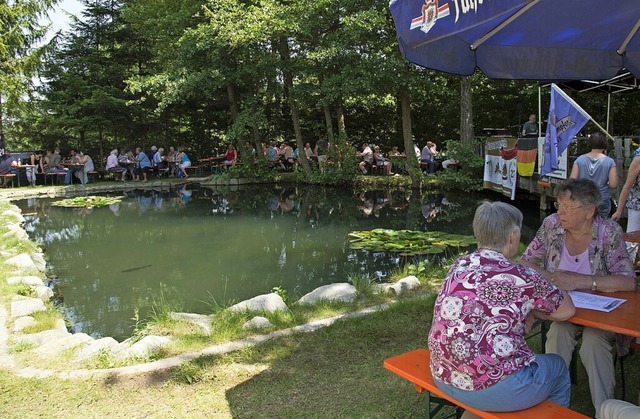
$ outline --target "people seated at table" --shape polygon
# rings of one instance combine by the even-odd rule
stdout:
[[[428,140],[421,152],[420,159],[421,164],[423,168],[424,173],[429,175],[434,173],[436,171],[437,165],[435,157],[439,154],[436,147],[436,144]]]
[[[363,147],[362,151],[359,155],[363,160],[359,163],[359,167],[362,173],[366,175],[372,170],[373,161],[373,152],[368,143],[363,143],[362,147]]]
[[[555,354],[536,354],[528,347],[525,335],[533,323],[533,317],[563,321],[571,317],[576,311],[569,295],[533,269],[516,264],[510,260],[518,253],[523,216],[518,209],[506,203],[484,201],[476,210],[472,224],[477,243],[477,250],[456,260],[447,274],[436,299],[428,341],[431,357],[430,368],[436,385],[444,393],[473,408],[488,411],[515,411],[528,408],[547,400],[569,408],[571,387],[569,372],[561,357]]]
[[[223,164],[226,166],[232,166],[236,164],[237,162],[237,157],[238,159],[237,153],[233,144],[229,144],[226,151],[224,159],[225,159]]]
[[[77,151],[74,149],[70,149],[70,156],[66,163],[68,165],[65,177],[64,182],[67,186],[73,182],[73,176],[78,172],[83,170],[81,164],[78,159]]]
[[[136,164],[135,159],[132,152],[122,149],[118,157],[118,164],[126,169],[122,179],[125,180],[126,178],[126,174],[128,173],[131,180],[135,179],[135,175],[134,173]]]
[[[177,158],[180,175],[181,176],[175,175],[179,177],[184,177],[185,179],[189,177],[185,169],[191,166],[191,162],[188,156],[183,147],[178,147],[177,153]]]
[[[0,174],[4,175],[15,174],[15,168],[16,162],[9,149],[5,149],[4,154],[0,156]],[[2,187],[7,187],[8,183],[12,181],[10,177],[3,177],[3,182]]]
[[[107,159],[106,164],[106,171],[114,174],[115,181],[125,181],[126,171],[127,171],[126,167],[120,165],[118,161],[118,149],[112,149]]]
[[[49,165],[48,173],[65,173],[69,170],[62,165],[62,159],[59,148],[55,147],[54,152],[49,156],[48,167]]]
[[[81,150],[78,152],[77,159],[78,164],[82,164],[82,169],[75,172],[75,176],[80,180],[82,184],[87,184],[89,180],[88,174],[95,171],[94,164],[92,158]]]
[[[384,157],[380,151],[380,146],[375,146],[373,150],[373,159],[376,166],[380,168],[385,175],[394,175],[393,171],[393,164],[388,158]]]
[[[624,242],[622,229],[616,222],[599,214],[598,209],[602,201],[598,186],[589,179],[569,179],[555,188],[557,212],[545,218],[535,237],[522,256],[520,263],[533,268],[548,278],[559,288],[565,290],[590,290],[603,292],[632,291],[636,289],[636,275]],[[597,413],[604,401],[614,397],[615,378],[613,357],[611,352],[616,333],[590,327],[583,327],[564,321],[553,321],[547,334],[545,353],[559,354],[569,366],[577,340],[577,335],[582,329],[582,342],[579,353],[588,376],[592,402]],[[619,337],[621,344],[626,339]]]
[[[158,175],[162,174],[168,171],[168,165],[166,159],[164,155],[164,148],[160,147],[155,153],[152,158],[153,165]]]
[[[151,169],[151,163],[149,157],[144,153],[140,147],[137,147],[135,154],[136,167],[134,171],[134,181],[139,181],[148,182],[148,174]]]
[[[266,150],[266,155],[268,162],[273,163],[278,163],[279,161],[278,151],[277,150],[274,142],[271,142],[268,146]]]
[[[169,170],[169,176],[175,176],[178,163],[177,156],[178,156],[177,151],[176,151],[174,146],[170,146],[168,151],[167,154],[166,160],[168,164]]]
[[[280,146],[280,151],[279,158],[281,166],[284,171],[291,171],[295,163],[293,156],[294,149],[290,145],[286,143],[282,143]]]

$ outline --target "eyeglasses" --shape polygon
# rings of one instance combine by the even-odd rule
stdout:
[[[567,213],[575,209],[579,208],[583,208],[585,206],[566,207],[559,205],[559,203],[558,202],[554,202],[554,206],[559,213],[561,211]]]

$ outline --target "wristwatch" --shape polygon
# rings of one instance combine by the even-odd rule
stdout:
[[[592,280],[592,284],[590,289],[593,291],[597,291],[597,286],[596,279],[595,275],[591,275]]]

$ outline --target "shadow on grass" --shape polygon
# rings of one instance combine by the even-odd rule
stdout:
[[[382,365],[385,358],[419,347],[425,347],[433,305],[433,297],[424,299],[398,303],[386,311],[364,317],[342,321],[313,333],[287,337],[267,344],[239,357],[236,362],[255,363],[269,361],[269,368],[225,392],[227,400],[234,417],[376,417],[384,418],[421,416],[424,406],[412,385],[384,369]]]

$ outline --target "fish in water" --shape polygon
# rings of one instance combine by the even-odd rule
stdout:
[[[132,268],[121,271],[121,273],[123,273],[130,272],[142,269],[152,266],[151,264],[147,265]]]

